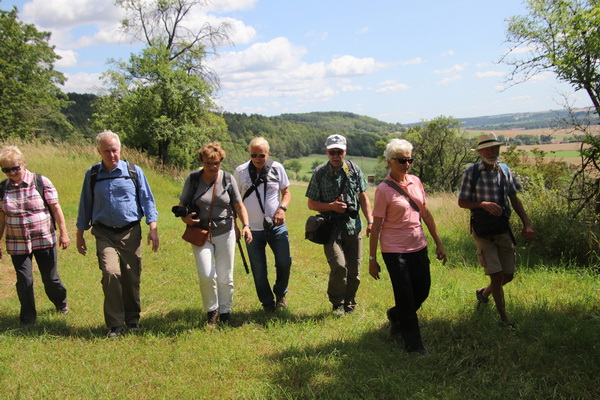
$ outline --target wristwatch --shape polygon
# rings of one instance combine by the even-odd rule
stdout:
[[[278,207],[285,211],[287,211],[287,207],[283,205],[281,205]]]

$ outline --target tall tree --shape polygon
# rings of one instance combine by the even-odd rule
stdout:
[[[504,62],[513,67],[509,79],[517,83],[528,79],[544,71],[554,72],[559,80],[569,83],[576,90],[585,90],[596,111],[595,123],[599,122],[600,108],[600,0],[527,0],[526,5],[530,15],[512,17],[509,21],[507,39],[514,45],[503,58]],[[586,131],[582,149],[582,164],[571,185],[570,198],[575,214],[583,210],[585,205],[595,201],[595,213],[600,216],[600,181],[597,177],[600,172],[600,138]],[[516,50],[526,48],[530,51],[525,53]]]
[[[122,133],[126,144],[143,149],[167,163],[189,166],[192,160],[191,155],[200,142],[218,137],[224,139],[226,128],[223,119],[212,112],[216,109],[211,97],[218,84],[217,75],[204,66],[206,57],[215,51],[217,45],[228,40],[229,26],[223,23],[215,27],[207,23],[199,24],[192,16],[193,8],[208,4],[207,0],[117,0],[117,4],[124,8],[126,16],[122,23],[123,29],[147,45],[139,55],[131,55],[129,62],[114,62],[115,68],[104,75],[110,93],[98,101],[94,124],[98,128],[109,127]]]
[[[417,175],[428,188],[438,191],[452,191],[457,189],[460,184],[465,165],[476,160],[477,154],[471,150],[473,141],[462,136],[459,121],[450,117],[440,116],[430,121],[425,121],[421,125],[410,127],[403,137],[414,145],[412,155],[415,161],[411,168],[413,174]]]
[[[59,110],[67,104],[66,97],[56,85],[64,85],[65,76],[54,69],[54,62],[60,58],[54,51],[54,47],[49,45],[50,33],[38,31],[34,25],[26,24],[19,20],[17,8],[8,11],[0,9],[0,138],[17,137],[28,138],[58,131],[68,131],[73,129]]]

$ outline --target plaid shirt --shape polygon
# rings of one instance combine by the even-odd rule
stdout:
[[[507,216],[510,216],[511,211],[510,204],[508,197],[516,194],[521,187],[509,169],[507,174],[497,163],[495,167],[492,171],[488,171],[485,167],[484,163],[481,162],[474,165],[479,168],[479,177],[477,182],[475,182],[475,193],[472,193],[471,182],[473,174],[473,164],[464,171],[459,195],[459,199],[472,200],[477,202],[486,201],[493,202],[503,207]]]
[[[306,193],[306,197],[319,202],[329,203],[335,201],[338,197],[343,178],[347,174],[348,178],[342,194],[343,201],[347,202],[350,200],[358,211],[360,208],[359,195],[367,190],[368,186],[363,174],[358,166],[354,163],[352,170],[345,160],[344,166],[336,171],[329,162],[316,168],[309,183]],[[333,216],[336,225],[346,231],[347,234],[352,235],[358,234],[362,228],[361,218],[352,219],[343,214],[332,212],[324,213]],[[325,171],[318,174],[323,177],[318,181],[316,171],[322,168]]]
[[[36,250],[52,247],[56,244],[56,236],[51,217],[44,204],[43,200],[35,186],[35,175],[26,170],[22,181],[17,185],[10,179],[3,199],[0,199],[0,206],[5,215],[5,222],[6,244],[8,254],[15,255],[29,254]],[[58,197],[57,192],[49,179],[43,177],[45,198],[49,204],[58,204]]]

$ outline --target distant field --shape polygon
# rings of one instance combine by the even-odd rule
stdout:
[[[497,135],[502,135],[508,138],[512,138],[518,135],[533,135],[537,136],[544,135],[551,135],[558,139],[563,139],[571,136],[574,134],[581,134],[581,132],[576,132],[572,129],[557,129],[545,128],[543,129],[530,129],[526,130],[522,129],[500,130],[465,130],[464,132],[471,136],[475,137],[483,132],[493,132]],[[595,134],[600,134],[600,126],[597,125],[590,127],[591,131]]]

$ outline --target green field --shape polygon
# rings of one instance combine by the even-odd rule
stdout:
[[[443,194],[428,200],[450,258],[446,266],[433,259],[431,294],[419,312],[424,342],[431,355],[425,358],[407,354],[389,336],[385,312],[394,302],[387,271],[378,282],[370,278],[364,261],[356,311],[352,316],[333,317],[326,296],[328,269],[321,247],[303,239],[304,222],[309,214],[302,185],[291,186],[293,198],[287,214],[293,260],[287,311],[265,316],[255,294],[252,278],[245,273],[238,255],[235,271],[234,317],[238,325],[207,331],[191,249],[180,238],[184,225],[169,212],[181,189],[182,181],[150,169],[142,157],[126,153],[127,158],[144,166],[158,203],[161,249],[153,254],[144,243],[143,255],[141,332],[107,340],[102,314],[102,291],[93,240],[88,232],[88,257],[79,255],[74,246],[77,205],[84,170],[98,159],[93,148],[55,147],[22,145],[30,170],[46,174],[57,187],[71,233],[72,247],[59,253],[59,271],[69,291],[70,315],[57,315],[42,290],[39,274],[35,274],[38,322],[25,328],[18,323],[19,304],[14,287],[14,271],[8,255],[0,259],[0,399],[458,399],[599,399],[600,353],[600,279],[597,273],[565,268],[553,264],[535,265],[526,258],[526,245],[519,242],[520,268],[514,281],[506,287],[507,309],[518,325],[514,332],[498,325],[493,304],[476,312],[474,290],[486,284],[486,278],[477,263],[474,246],[467,232],[467,213],[457,207],[455,195]]]

